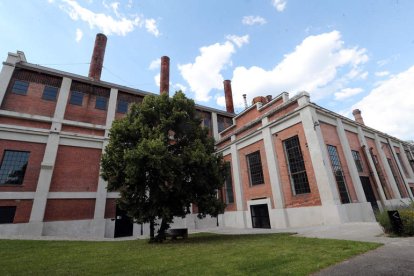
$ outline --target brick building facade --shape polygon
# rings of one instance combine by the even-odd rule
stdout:
[[[286,92],[274,97],[256,97],[252,105],[236,116],[234,112],[230,81],[224,81],[227,112],[202,106],[196,106],[205,126],[217,142],[217,149],[230,164],[231,172],[223,188],[218,194],[227,204],[225,213],[216,218],[198,220],[194,213],[175,221],[175,227],[199,228],[215,226],[277,228],[374,220],[373,209],[400,204],[413,198],[414,186],[414,152],[408,143],[365,126],[359,112],[355,112],[356,121],[341,116],[310,102],[308,93],[304,92],[290,98]],[[62,235],[107,237],[148,234],[148,226],[131,224],[116,206],[117,192],[107,192],[105,182],[100,176],[100,157],[108,141],[108,132],[114,120],[124,117],[131,103],[139,103],[149,93],[100,80],[106,38],[99,34],[96,41],[88,78],[28,63],[23,52],[9,53],[0,75],[0,235]],[[161,60],[161,93],[168,93],[169,75],[169,59],[164,56]]]

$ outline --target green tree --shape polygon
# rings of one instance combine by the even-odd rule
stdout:
[[[200,218],[209,215],[216,216],[223,211],[224,205],[217,197],[217,190],[223,186],[226,169],[221,156],[216,154],[214,148],[214,140],[208,136],[208,130],[201,126],[201,121],[195,109],[194,101],[186,98],[183,92],[179,91],[171,98],[165,94],[158,96],[146,96],[141,104],[133,105],[130,111],[125,118],[114,122],[110,131],[110,139],[101,160],[102,176],[108,183],[108,191],[120,191],[121,198],[117,200],[120,208],[126,210],[129,216],[137,223],[150,223],[150,233],[151,241],[164,239],[164,234],[173,220],[173,216],[184,217],[190,213],[191,203],[197,204]],[[161,220],[160,228],[156,237],[154,237],[155,220]]]

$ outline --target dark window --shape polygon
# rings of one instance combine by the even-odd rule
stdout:
[[[400,163],[404,173],[407,178],[409,176],[408,171],[402,159],[400,154],[398,153],[396,153],[398,159]]]
[[[13,223],[15,215],[16,210],[16,206],[0,206],[0,224],[11,223]]]
[[[394,165],[391,159],[389,158],[387,158],[388,163],[390,167],[392,175],[393,175],[395,181],[399,192],[401,197],[403,197],[403,193],[402,193],[400,185],[401,184],[400,182],[400,178],[399,180],[398,174]]]
[[[284,148],[291,181],[292,188],[295,195],[299,194],[310,193],[310,189],[303,157],[300,146],[298,136],[295,136],[283,141]]]
[[[233,124],[232,118],[226,117],[219,115],[217,115],[218,130],[219,134],[221,132]]]
[[[28,82],[16,80],[12,88],[12,92],[17,94],[26,95],[28,90],[29,83]]]
[[[118,100],[117,107],[117,112],[120,113],[127,113],[128,109],[128,102],[120,100],[119,102]]]
[[[226,202],[227,204],[232,203],[234,203],[234,199],[232,183],[232,179],[230,162],[228,162],[226,163],[227,169],[227,173],[225,181],[225,190]]]
[[[341,202],[342,203],[348,203],[351,201],[350,200],[345,179],[342,168],[338,153],[336,147],[331,145],[327,145],[328,151],[330,158],[333,170],[337,184],[340,196]]]
[[[28,162],[30,152],[19,151],[5,150],[4,153],[2,163],[0,169],[0,184],[22,184]]]
[[[57,97],[58,88],[56,87],[49,86],[45,86],[42,97],[42,99],[53,101],[56,101]]]
[[[100,96],[96,97],[96,101],[95,106],[96,109],[106,110],[107,108],[107,98],[105,97],[98,97]]]
[[[406,150],[405,152],[410,165],[413,172],[414,172],[414,159],[411,154],[410,151]]]
[[[363,170],[362,161],[360,155],[358,151],[352,151],[352,155],[356,165],[358,172],[363,172]]]
[[[260,155],[260,151],[257,151],[246,156],[249,169],[249,173],[250,181],[251,185],[263,184],[264,183],[264,179],[262,169],[262,167]]]
[[[70,99],[70,104],[77,105],[78,105],[82,106],[83,100],[83,95],[85,95],[81,92],[76,91],[72,91]]]

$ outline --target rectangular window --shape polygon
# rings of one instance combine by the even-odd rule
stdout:
[[[336,147],[331,145],[327,145],[329,155],[331,162],[332,167],[335,177],[340,195],[341,203],[349,203],[350,201],[346,183],[345,178],[342,167]]]
[[[227,173],[225,181],[225,190],[226,202],[227,204],[234,203],[234,199],[232,183],[232,179],[230,162],[226,162],[227,172]]]
[[[257,151],[246,156],[247,160],[247,165],[248,163],[250,181],[251,185],[255,185],[262,184],[264,183],[264,179],[262,169],[262,167],[260,155],[260,151]]]
[[[127,113],[128,111],[128,102],[120,100],[119,102],[118,100],[117,107],[117,112],[120,113]]]
[[[102,97],[98,96],[97,98],[96,96],[96,100],[95,107],[96,109],[105,110],[107,109],[107,99],[106,97]]]
[[[3,158],[0,169],[0,184],[11,184],[18,185],[23,183],[25,173],[28,162],[30,152],[20,151],[5,150],[4,153]]]
[[[0,224],[13,223],[15,215],[16,210],[16,206],[0,206]]]
[[[401,190],[400,183],[401,185],[396,168],[393,163],[391,159],[389,158],[387,158],[388,163],[397,186],[399,192],[401,197],[404,197],[402,192]]]
[[[362,160],[361,159],[359,152],[357,151],[352,150],[352,155],[356,165],[358,172],[363,172]]]
[[[410,151],[406,150],[405,152],[410,165],[413,172],[414,174],[414,159],[411,154]]]
[[[24,81],[16,80],[13,85],[12,90],[13,93],[22,95],[26,95],[28,90],[29,82]]]
[[[310,193],[310,188],[308,180],[304,161],[299,142],[298,136],[295,136],[283,141],[284,148],[292,187],[293,193],[296,195],[301,194]]]
[[[70,100],[70,104],[77,105],[78,105],[82,106],[83,100],[83,96],[85,95],[81,92],[76,91],[72,91],[71,94]]]
[[[56,101],[57,99],[58,88],[56,87],[49,86],[45,86],[44,91],[43,89],[42,99],[52,101]]]
[[[400,154],[398,153],[396,153],[398,159],[401,165],[403,171],[406,177],[409,177],[408,171],[402,159]]]

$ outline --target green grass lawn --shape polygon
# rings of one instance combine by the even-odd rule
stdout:
[[[126,275],[136,274],[143,275],[276,275],[284,274],[295,275],[306,275],[361,253],[377,248],[381,244],[295,237],[288,234],[234,235],[199,234],[190,236],[187,240],[169,241],[162,244],[149,244],[144,240],[105,242],[67,241],[37,241],[15,240],[0,240],[0,275],[23,275],[27,274],[44,275],[68,274],[73,275],[105,275],[109,274]]]

